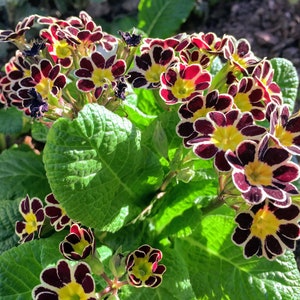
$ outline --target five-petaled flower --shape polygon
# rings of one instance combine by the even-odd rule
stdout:
[[[25,94],[24,98],[26,99],[26,95],[28,94],[28,89],[33,88],[40,94],[43,99],[47,99],[51,98],[51,96],[55,97],[59,97],[63,88],[65,87],[66,83],[66,76],[60,73],[60,65],[52,65],[50,61],[46,59],[42,59],[38,64],[31,65],[31,70],[30,77],[25,78],[20,81],[20,85],[24,88],[18,91],[18,94],[22,99],[24,94]]]
[[[194,93],[197,92],[201,93],[209,87],[211,82],[211,74],[207,71],[202,69],[201,65],[195,64],[187,65],[179,63],[174,66],[168,68],[166,72],[162,73],[161,78],[161,82],[160,95],[165,102],[170,105],[190,100],[191,96],[194,96]]]
[[[86,229],[79,226],[81,225],[75,223],[70,227],[70,232],[60,244],[59,248],[64,257],[70,260],[78,260],[83,259],[94,253],[95,249],[95,240],[93,232],[90,228]]]
[[[187,142],[194,137],[198,136],[198,134],[194,128],[194,124],[200,117],[205,117],[208,112],[215,111],[219,111],[224,112],[229,111],[232,106],[233,100],[231,96],[227,94],[219,94],[218,90],[214,90],[204,95],[196,93],[195,96],[190,99],[190,101],[183,103],[178,110],[178,113],[181,120],[177,126],[177,134],[183,138],[184,145],[187,147],[192,147]]]
[[[85,263],[81,262],[73,266],[69,265],[66,261],[60,259],[55,267],[49,267],[43,270],[40,276],[41,284],[35,287],[32,291],[32,297],[34,300],[53,299],[77,299],[96,300],[95,289],[95,283],[91,273],[90,267]]]
[[[102,94],[106,90],[110,87],[115,87],[118,79],[124,75],[126,67],[125,61],[121,59],[117,59],[117,57],[114,53],[106,58],[99,52],[93,52],[90,57],[83,57],[80,61],[80,69],[76,70],[75,75],[80,78],[77,82],[77,87],[80,91],[87,92],[93,91],[96,99],[98,99]]]
[[[292,115],[291,116],[287,105],[277,106],[271,102],[268,107],[271,111],[270,116],[270,132],[278,141],[280,145],[292,154],[296,155],[300,155],[300,116],[299,112]]]
[[[240,143],[235,152],[228,150],[226,153],[226,158],[233,169],[232,174],[232,179],[235,185],[242,195],[245,200],[250,204],[260,204],[264,199],[268,198],[272,201],[274,205],[281,207],[288,207],[291,203],[291,195],[299,194],[297,188],[291,183],[299,178],[299,166],[290,160],[292,155],[281,147],[272,135],[266,134],[259,143],[248,140]]]
[[[297,205],[293,204],[285,208],[281,208],[274,206],[271,202],[266,199],[265,201],[257,205],[253,205],[249,209],[239,213],[236,217],[235,220],[238,225],[233,234],[232,237],[233,242],[240,246],[244,247],[244,254],[245,258],[249,258],[255,255],[259,257],[263,256],[270,260],[274,259],[278,256],[284,254],[285,250],[288,249],[295,250],[296,242],[300,237],[300,230],[298,222],[300,218],[300,210]]]
[[[234,101],[234,105],[243,112],[251,112],[255,120],[263,120],[265,117],[266,103],[267,103],[263,96],[264,94],[263,89],[257,84],[255,79],[251,77],[243,77],[238,83],[234,83],[230,85],[228,89],[228,93],[233,97]]]
[[[23,243],[34,239],[35,234],[36,232],[39,238],[42,227],[45,218],[43,205],[42,201],[38,198],[34,198],[30,199],[28,195],[23,199],[22,199],[19,205],[19,210],[21,214],[25,221],[17,221],[15,225],[15,230],[16,234],[20,237],[19,243]]]
[[[68,216],[63,208],[53,194],[54,193],[51,193],[46,196],[45,200],[47,204],[45,207],[45,212],[46,216],[50,219],[50,224],[54,227],[56,231],[60,231],[66,227],[67,226],[71,226],[73,222]]]
[[[133,87],[138,88],[156,88],[160,87],[160,78],[162,73],[166,71],[168,67],[179,60],[175,57],[175,51],[171,48],[164,49],[161,45],[154,44],[146,53],[146,51],[139,56],[135,56],[135,66],[128,73],[129,77],[128,79],[129,83],[132,83]]]
[[[198,135],[187,142],[189,144],[193,146],[193,150],[196,155],[204,159],[214,158],[215,167],[220,171],[229,171],[231,168],[225,157],[225,153],[228,149],[234,151],[241,142],[246,140],[250,140],[258,142],[259,140],[265,132],[265,128],[254,124],[253,116],[249,112],[242,113],[238,110],[232,110],[224,114],[224,113],[217,111],[209,112],[206,117],[197,119],[194,124],[194,129]]]
[[[147,287],[156,288],[161,284],[162,280],[162,275],[166,270],[166,266],[158,264],[162,257],[162,252],[158,249],[153,248],[147,244],[141,246],[136,250],[131,253],[127,256],[125,264],[126,266],[127,276],[129,284],[138,287]]]
[[[25,18],[16,25],[15,30],[0,30],[0,42],[13,42],[16,46],[24,49],[25,41],[25,33],[33,26],[36,15],[31,15]]]

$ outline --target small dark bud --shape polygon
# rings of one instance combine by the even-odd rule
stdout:
[[[131,34],[129,32],[125,32],[119,31],[118,32],[121,36],[123,40],[127,45],[131,47],[135,47],[138,46],[141,40],[141,35]]]

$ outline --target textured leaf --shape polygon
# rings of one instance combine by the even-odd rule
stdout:
[[[32,137],[36,140],[41,142],[45,142],[46,140],[49,129],[47,126],[40,122],[35,121],[32,125],[31,132]]]
[[[121,110],[125,112],[129,120],[136,126],[141,129],[143,129],[147,127],[156,117],[155,115],[149,115],[140,110],[137,106],[137,98],[135,94],[131,94],[126,97],[126,99],[123,103]]]
[[[195,4],[195,0],[184,0],[186,1],[178,0],[141,0],[138,7],[139,10],[138,17],[139,22],[137,27],[144,31],[150,37],[166,38],[169,37],[175,33],[183,22],[186,20]]]
[[[18,197],[25,197],[27,193],[31,197],[38,197],[42,200],[51,191],[46,177],[41,155],[38,155],[30,151],[23,151],[10,149],[2,152],[0,156],[0,199],[14,199]]]
[[[280,86],[283,96],[283,102],[288,105],[291,112],[293,111],[294,106],[297,95],[299,83],[298,73],[292,62],[286,59],[282,58],[274,58],[270,60],[274,69],[274,81]]]
[[[15,222],[20,219],[20,214],[18,210],[19,202],[18,200],[12,201],[7,200],[3,200],[1,201],[0,202],[0,253],[1,253],[11,248],[16,245],[18,241],[18,237],[15,233]]]
[[[278,300],[289,299],[300,299],[300,276],[292,253],[289,252],[275,261],[271,262],[265,259],[253,258],[247,261],[242,255],[242,250],[231,242],[231,236],[234,226],[233,217],[221,215],[209,215],[203,219],[200,227],[191,236],[181,239],[177,239],[175,243],[175,249],[185,256],[185,260],[188,266],[190,277],[194,291],[198,299],[228,299],[233,300],[274,299]]]
[[[0,121],[1,119],[0,126],[0,133],[9,134],[13,134],[20,133],[22,129],[23,125],[23,112],[20,111],[15,108],[11,107],[13,108],[5,109],[0,109]]]
[[[35,240],[11,249],[3,253],[0,257],[0,299],[5,300],[32,300],[31,292],[34,287],[40,283],[39,276],[42,270],[50,264],[55,262],[62,257],[58,249],[59,242],[63,239],[63,233],[58,233],[46,239]]]
[[[66,210],[70,217],[81,222],[86,225],[100,230],[115,231],[128,221],[132,220],[151,199],[151,195],[161,182],[162,173],[158,158],[140,144],[140,133],[127,119],[119,117],[102,106],[96,105],[86,105],[74,121],[59,119],[50,129],[44,153],[44,160],[49,182],[54,193]]]

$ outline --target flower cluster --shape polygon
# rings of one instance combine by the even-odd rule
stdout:
[[[31,241],[34,237],[36,232],[39,237],[46,217],[49,217],[50,223],[56,231],[60,231],[68,225],[70,226],[69,233],[59,245],[60,252],[64,257],[70,261],[77,261],[76,265],[60,259],[55,267],[48,267],[42,271],[40,276],[41,284],[35,287],[32,291],[32,297],[37,300],[46,298],[61,299],[97,299],[102,296],[110,294],[116,298],[120,288],[127,284],[136,287],[143,287],[157,288],[162,282],[162,276],[166,269],[165,265],[157,265],[162,258],[162,252],[148,245],[143,245],[136,250],[130,253],[126,257],[121,253],[118,252],[111,258],[110,269],[115,278],[111,280],[104,271],[104,268],[96,250],[96,242],[94,233],[91,228],[85,228],[69,218],[52,193],[44,198],[47,204],[44,208],[42,200],[35,198],[30,199],[28,195],[20,202],[19,209],[25,221],[17,221],[15,229],[17,234],[20,238],[20,243]],[[101,292],[95,292],[95,283],[93,275],[99,275],[106,281],[107,287]],[[128,280],[120,280],[126,274]]]
[[[21,201],[19,205],[19,210],[24,220],[22,221],[17,221],[15,225],[15,230],[16,234],[20,237],[19,243],[27,242],[34,239],[35,232],[39,238],[46,217],[50,219],[50,224],[54,227],[57,232],[63,229],[67,226],[72,226],[70,225],[74,222],[67,216],[65,211],[51,192],[45,197],[45,201],[47,204],[45,207],[42,201],[38,198],[32,198],[30,199],[28,195],[23,199]]]
[[[280,88],[274,80],[274,71],[270,61],[255,56],[247,40],[243,39],[238,40],[229,34],[219,38],[213,33],[180,34],[166,39],[147,38],[121,31],[119,39],[103,31],[86,12],[80,12],[79,17],[70,17],[65,20],[35,15],[29,17],[18,23],[15,30],[0,30],[0,42],[12,42],[18,48],[15,54],[5,66],[4,73],[0,78],[0,101],[5,107],[15,106],[26,115],[49,124],[61,117],[73,119],[87,103],[98,103],[113,111],[126,100],[127,87],[156,90],[167,110],[177,110],[179,120],[175,130],[185,146],[200,159],[213,159],[215,169],[220,176],[226,174],[228,183],[233,183],[234,189],[239,192],[245,208],[236,217],[237,227],[232,237],[234,243],[244,247],[244,256],[248,258],[254,255],[263,256],[271,260],[284,253],[286,249],[294,249],[296,240],[300,238],[299,220],[300,210],[292,198],[299,193],[294,183],[300,176],[299,167],[292,159],[293,155],[300,155],[300,113],[291,115],[288,108],[284,103]],[[159,263],[162,258],[162,251],[145,244],[126,256],[124,269],[127,275],[127,281],[110,280],[97,262],[97,254],[93,230],[82,226],[70,219],[52,193],[45,198],[46,207],[40,199],[27,197],[21,201],[19,209],[24,221],[16,223],[16,232],[22,243],[33,239],[35,234],[39,235],[46,216],[55,230],[59,231],[69,226],[71,231],[60,244],[60,252],[68,260],[84,260],[91,265],[81,262],[72,267],[65,261],[59,261],[55,267],[48,268],[41,273],[41,284],[34,289],[32,294],[34,299],[55,298],[75,298],[96,299],[94,282],[91,273],[95,272],[107,282],[108,287],[100,297],[110,293],[115,297],[121,285],[128,284],[137,287],[158,287],[167,268]],[[34,25],[42,27],[35,41],[27,41],[25,33]],[[227,193],[221,190],[221,199],[226,201]],[[223,65],[216,71],[215,61]]]
[[[253,53],[247,40],[243,39],[237,40],[233,36],[225,35],[221,38],[212,33],[182,34],[163,40],[146,38],[140,48],[142,54],[135,57],[133,70],[129,70],[129,81],[136,88],[158,89],[161,97],[167,105],[177,105],[180,120],[176,130],[186,148],[191,148],[196,156],[203,159],[213,159],[215,168],[220,175],[227,174],[228,182],[233,181],[235,190],[239,191],[248,208],[249,212],[259,210],[266,203],[275,209],[269,209],[267,214],[261,213],[250,221],[245,212],[237,216],[237,223],[247,227],[247,236],[254,236],[256,243],[256,251],[245,251],[245,257],[256,255],[272,259],[283,253],[286,248],[294,249],[296,239],[300,239],[300,231],[296,221],[300,219],[299,211],[296,205],[292,203],[292,197],[300,193],[293,183],[300,177],[299,166],[291,160],[293,155],[299,155],[300,118],[298,113],[291,115],[288,108],[283,102],[283,97],[279,86],[274,80],[274,71],[270,61],[256,57]],[[244,227],[238,228],[232,238],[236,244],[247,247],[253,241],[245,238],[245,231],[242,239],[239,235]],[[291,207],[296,209],[293,218],[294,226],[291,233],[281,234],[284,223],[289,224]],[[217,58],[225,62],[216,74],[212,74],[213,62]],[[268,228],[273,228],[266,234],[260,234],[256,229],[256,222],[262,223]],[[226,192],[221,191],[222,197],[226,201]],[[271,243],[269,239],[274,239],[278,242]],[[228,199],[233,192],[229,190]],[[281,217],[276,216],[280,211]],[[290,241],[285,240],[291,236]]]

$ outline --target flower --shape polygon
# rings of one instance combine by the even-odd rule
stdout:
[[[292,155],[288,153],[285,149],[281,148],[277,141],[271,135],[266,134],[258,144],[249,140],[240,143],[235,152],[228,150],[225,155],[229,163],[233,167],[232,178],[233,182],[237,188],[242,193],[242,197],[250,204],[260,204],[264,199],[269,198],[275,206],[284,207],[289,206],[291,202],[290,195],[298,194],[297,188],[291,183],[300,177],[298,165],[290,161]]]
[[[133,87],[137,88],[141,88],[141,87],[149,89],[156,88],[160,87],[160,78],[162,73],[166,71],[168,67],[179,60],[175,57],[175,51],[171,48],[164,49],[161,45],[154,44],[149,50],[145,51],[139,56],[135,56],[135,64],[133,68],[128,72],[129,77],[128,79],[129,83],[132,83]]]
[[[77,82],[77,87],[80,91],[87,92],[94,91],[94,95],[97,100],[100,97],[104,90],[108,89],[108,87],[114,87],[117,83],[117,79],[124,75],[126,67],[125,61],[121,59],[117,59],[116,55],[114,54],[106,58],[99,52],[93,52],[90,57],[85,57],[81,58],[80,63],[80,69],[76,70],[75,74],[79,79]]]
[[[82,262],[78,263],[77,265],[71,266],[64,260],[59,260],[56,266],[47,268],[43,270],[40,276],[41,284],[35,287],[32,291],[32,297],[34,300],[51,299],[77,299],[96,300],[95,291],[95,284],[89,267],[86,263]]]
[[[209,112],[206,117],[197,119],[194,123],[194,129],[197,134],[197,136],[189,140],[187,144],[192,145],[194,153],[198,156],[204,159],[209,159],[213,157],[215,166],[219,171],[229,171],[231,168],[225,157],[225,153],[228,149],[234,151],[241,142],[245,140],[250,140],[258,142],[262,135],[266,132],[265,128],[254,124],[253,116],[249,113],[242,113],[238,110],[232,110],[224,114],[224,113],[217,111]]]
[[[299,112],[294,114],[290,116],[290,113],[287,105],[278,106],[270,104],[268,108],[272,105],[273,109],[270,115],[270,132],[278,141],[280,145],[292,154],[296,155],[300,155],[300,116]]]
[[[49,26],[49,28],[41,31],[40,36],[46,43],[47,49],[55,63],[59,64],[65,68],[69,68],[73,62],[73,58],[72,54],[74,50],[76,44],[69,40],[64,37],[64,30],[57,25],[58,24],[54,24]]]
[[[207,71],[202,69],[201,65],[196,64],[186,65],[181,63],[177,63],[174,67],[170,67],[166,72],[162,73],[161,78],[161,82],[160,95],[165,102],[170,105],[190,100],[191,96],[196,92],[202,93],[201,92],[206,89],[210,86],[211,78],[211,74]]]
[[[231,96],[227,94],[219,94],[218,90],[214,90],[206,94],[205,96],[197,93],[188,102],[184,102],[180,107],[178,111],[179,116],[181,120],[177,125],[177,134],[183,138],[184,144],[187,147],[192,147],[187,142],[194,137],[198,135],[194,128],[194,124],[196,120],[202,117],[205,117],[208,112],[213,111],[220,111],[225,112],[229,110],[232,106],[233,100]]]
[[[95,249],[95,240],[94,235],[90,228],[88,229],[80,228],[79,224],[73,224],[70,229],[70,232],[60,244],[59,248],[64,257],[71,260],[78,260],[83,259],[94,253]]]
[[[200,32],[200,33],[192,35],[192,44],[194,45],[200,50],[205,53],[210,54],[215,54],[220,53],[223,51],[223,47],[226,45],[228,37],[224,36],[221,40],[221,38],[217,37],[215,33],[211,32],[206,33]]]
[[[19,205],[19,210],[21,214],[25,221],[17,221],[15,225],[15,230],[16,234],[20,237],[19,243],[23,243],[34,239],[36,231],[38,236],[39,237],[44,220],[45,217],[44,212],[43,205],[42,201],[38,198],[34,198],[30,199],[28,195],[23,199],[22,199]]]
[[[255,120],[263,120],[265,117],[266,101],[263,97],[264,93],[263,89],[257,84],[254,78],[250,77],[243,77],[238,83],[234,83],[229,86],[228,90],[228,94],[233,96],[235,106],[243,112],[249,111],[253,116]]]
[[[281,105],[283,101],[282,99],[282,95],[281,90],[279,86],[276,82],[273,81],[274,74],[274,70],[272,67],[271,62],[265,59],[261,61],[256,65],[251,73],[251,76],[256,79],[257,84],[263,88],[264,92],[264,97],[267,101],[269,104],[269,102],[273,102],[277,104],[277,105]]]
[[[48,59],[43,59],[37,64],[31,65],[31,70],[30,77],[25,78],[20,81],[20,85],[25,88],[18,91],[18,95],[22,98],[22,96],[27,89],[34,88],[40,94],[43,99],[47,99],[54,95],[58,97],[61,92],[61,90],[65,87],[66,83],[66,76],[60,73],[60,65],[56,64],[54,67]]]
[[[147,287],[156,288],[161,284],[162,280],[162,276],[166,269],[165,265],[157,265],[162,258],[162,252],[158,249],[153,248],[146,244],[141,246],[136,250],[129,254],[126,259],[125,266],[126,264],[127,277],[130,285],[137,287]]]
[[[46,196],[45,200],[47,204],[45,207],[45,212],[46,216],[50,219],[50,224],[54,227],[56,231],[60,231],[66,227],[67,226],[71,226],[72,222],[73,222],[68,216],[63,208],[59,203],[53,194],[54,193],[51,193]]]
[[[236,69],[247,73],[246,69],[250,66],[256,64],[259,60],[260,59],[256,58],[251,50],[251,47],[249,43],[246,39],[242,39],[236,40],[233,36],[229,35],[228,35],[224,39],[226,40],[226,44],[224,45],[223,50],[224,58],[230,62]]]
[[[17,24],[14,31],[12,30],[0,30],[0,42],[12,42],[14,43],[21,48],[24,48],[25,34],[33,25],[35,20],[35,15],[32,15],[25,18]]]
[[[244,254],[245,258],[249,258],[255,255],[259,257],[263,256],[270,260],[274,259],[278,256],[284,254],[285,250],[288,249],[295,250],[296,242],[300,237],[300,230],[298,222],[300,218],[300,210],[297,205],[293,204],[285,208],[281,208],[274,206],[271,202],[266,199],[265,201],[257,205],[251,206],[248,210],[241,212],[236,216],[235,220],[238,225],[235,230],[232,236],[233,242],[238,245],[244,247]]]

